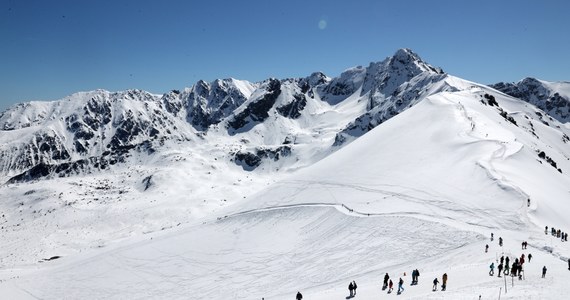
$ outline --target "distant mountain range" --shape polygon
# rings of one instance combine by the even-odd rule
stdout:
[[[440,68],[431,66],[410,49],[400,49],[393,56],[381,61],[349,69],[333,79],[318,71],[305,78],[271,79],[255,83],[233,79],[221,79],[211,82],[199,81],[194,85],[181,91],[174,90],[160,96],[140,90],[113,92],[102,90],[77,93],[63,99],[51,102],[30,102],[15,105],[0,114],[0,181],[9,183],[105,171],[118,165],[128,163],[129,157],[151,156],[173,147],[192,149],[204,144],[214,147],[222,138],[225,145],[233,145],[226,158],[249,172],[265,165],[272,170],[302,167],[320,159],[431,95],[445,91],[454,91],[458,89],[449,83],[449,76]],[[533,104],[550,116],[564,123],[570,120],[570,82],[551,83],[527,78],[518,83],[499,83],[490,86],[500,91]],[[323,123],[336,125],[333,129]]]

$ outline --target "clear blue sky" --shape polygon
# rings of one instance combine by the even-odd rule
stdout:
[[[400,48],[411,48],[426,61],[456,76],[482,83],[494,83],[500,81],[517,81],[527,76],[553,81],[570,80],[570,1],[459,1],[455,0],[411,1],[350,1],[272,0],[228,1],[67,0],[0,0],[0,111],[13,103],[31,100],[56,100],[74,92],[101,88],[113,91],[135,88],[161,93],[190,86],[200,79],[210,80],[229,77],[257,81],[270,77],[282,78],[307,76],[314,71],[322,71],[333,78],[347,68],[382,60]]]

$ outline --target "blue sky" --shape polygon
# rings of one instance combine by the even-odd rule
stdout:
[[[423,1],[315,1],[307,0],[269,1],[241,1],[51,0],[0,0],[0,111],[14,103],[32,100],[55,100],[75,92],[101,88],[113,91],[135,88],[161,93],[190,86],[200,79],[209,80],[232,77],[256,82],[271,77],[283,78],[307,76],[314,71],[322,71],[333,78],[347,68],[382,60],[400,48],[411,48],[430,64],[441,67],[450,74],[481,83],[494,83],[500,81],[517,81],[528,76],[554,81],[569,80],[570,60],[570,1],[449,1],[445,0]]]

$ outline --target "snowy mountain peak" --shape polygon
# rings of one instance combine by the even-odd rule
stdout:
[[[388,293],[387,298],[493,299],[501,295],[507,277],[487,276],[488,265],[504,257],[529,256],[521,280],[509,277],[508,299],[558,299],[565,293],[570,267],[570,244],[549,233],[548,229],[570,230],[568,191],[570,184],[570,127],[550,117],[549,113],[564,117],[563,105],[546,111],[496,90],[517,93],[547,107],[570,94],[569,83],[527,79],[493,88],[457,78],[427,64],[409,49],[402,49],[383,61],[349,69],[333,79],[318,71],[305,78],[271,79],[255,83],[230,78],[196,82],[191,88],[155,95],[140,90],[80,92],[55,102],[33,102],[14,106],[0,116],[0,293],[3,299],[66,299],[155,298],[238,299],[290,299],[299,290],[309,300],[345,299],[347,281],[359,281],[359,299],[377,299],[382,291],[377,281],[386,273],[406,281],[406,290],[400,296]],[[446,292],[436,292],[427,278],[439,278],[448,273],[451,284]],[[410,286],[407,272],[421,270],[422,280]],[[548,277],[539,280],[543,266],[548,266]],[[488,239],[494,235],[505,244]]]
[[[440,74],[443,74],[443,70],[441,68],[432,66],[421,59],[420,56],[411,50],[406,48],[402,48],[397,51],[390,59],[390,63],[394,68],[401,67],[416,68],[416,73],[417,71],[426,72],[432,72]]]

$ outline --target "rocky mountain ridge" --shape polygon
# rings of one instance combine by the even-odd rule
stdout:
[[[69,176],[102,171],[127,162],[130,157],[139,157],[136,163],[144,163],[145,159],[161,153],[170,147],[181,147],[191,152],[200,147],[207,157],[210,146],[225,150],[225,161],[248,171],[253,171],[264,165],[273,170],[303,167],[302,162],[318,160],[435,93],[457,90],[449,76],[440,68],[431,66],[410,49],[401,49],[381,62],[372,62],[366,67],[360,66],[349,69],[333,79],[318,71],[304,78],[277,79],[273,78],[255,83],[231,78],[215,80],[211,82],[199,81],[191,87],[158,95],[139,90],[112,92],[101,90],[77,93],[58,101],[48,102],[29,102],[16,105],[0,114],[0,182],[14,183],[56,176]],[[554,93],[543,109],[563,120],[569,116],[562,96]],[[521,96],[520,88],[504,84],[492,87]],[[297,149],[312,149],[303,152]]]

